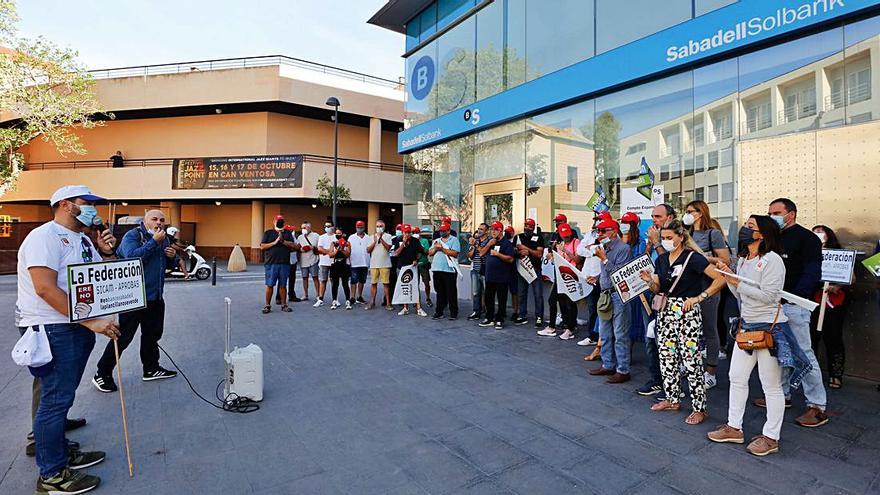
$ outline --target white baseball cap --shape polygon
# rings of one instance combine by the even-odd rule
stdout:
[[[70,185],[59,188],[51,197],[50,202],[50,206],[54,206],[60,201],[78,197],[88,201],[102,201],[105,199],[96,195],[85,185]]]

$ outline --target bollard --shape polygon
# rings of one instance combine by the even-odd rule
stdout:
[[[216,286],[217,271],[217,264],[216,257],[212,257],[212,280],[211,284],[212,286]]]

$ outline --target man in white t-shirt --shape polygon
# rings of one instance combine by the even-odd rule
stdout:
[[[95,342],[96,332],[114,339],[119,336],[119,329],[114,319],[94,319],[75,324],[69,323],[67,284],[67,266],[75,263],[92,262],[115,257],[116,240],[109,230],[95,234],[94,240],[88,236],[98,212],[93,203],[103,200],[84,186],[65,186],[54,193],[50,201],[55,219],[29,232],[19,249],[17,270],[18,296],[16,304],[20,311],[22,327],[35,327],[47,334],[53,358],[49,364],[29,370],[40,379],[40,402],[33,424],[36,446],[36,459],[40,474],[37,483],[37,493],[80,493],[91,490],[100,483],[100,479],[75,470],[103,462],[104,452],[85,452],[68,449],[64,433],[66,418]]]
[[[300,249],[299,265],[301,273],[304,292],[303,301],[308,301],[309,297],[309,279],[311,278],[317,292],[319,289],[319,279],[317,246],[319,239],[319,234],[312,232],[312,227],[310,222],[306,221],[301,224],[301,233],[296,239],[296,243]]]
[[[392,264],[390,254],[393,237],[389,234],[385,232],[385,225],[382,220],[378,220],[375,225],[375,231],[374,235],[370,237],[370,243],[367,248],[370,255],[371,300],[365,309],[370,310],[375,306],[375,301],[378,283],[381,282],[383,286],[386,308],[393,309],[391,302],[391,290],[390,277]]]
[[[372,241],[372,237],[367,235],[364,221],[356,221],[356,233],[348,237],[351,251],[350,259],[351,267],[351,278],[350,282],[352,291],[352,296],[356,304],[365,304],[366,302],[363,297],[363,290],[366,282],[367,274],[371,259],[371,255],[368,248]]]
[[[319,236],[317,247],[319,258],[318,264],[319,268],[319,282],[320,282],[318,294],[314,307],[319,307],[325,304],[323,300],[329,276],[329,271],[332,264],[332,261],[329,255],[333,242],[336,241],[334,225],[329,221],[324,223],[324,233]]]

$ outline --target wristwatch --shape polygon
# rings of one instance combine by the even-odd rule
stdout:
[[[704,292],[701,293],[700,296],[701,301],[708,299],[710,297],[708,293],[704,291]]]

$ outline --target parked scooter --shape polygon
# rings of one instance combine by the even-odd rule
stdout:
[[[201,255],[197,253],[193,245],[189,245],[184,249],[188,259],[184,259],[187,271],[186,274],[180,270],[178,266],[166,268],[165,278],[179,278],[181,279],[194,277],[199,280],[206,280],[212,275],[212,268]]]

